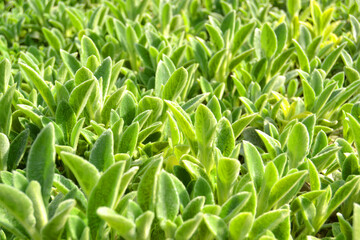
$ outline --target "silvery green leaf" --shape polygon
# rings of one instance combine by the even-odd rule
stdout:
[[[163,171],[160,174],[158,182],[158,188],[156,200],[156,209],[157,217],[161,220],[167,220],[174,221],[176,216],[179,212],[180,204],[179,196],[176,190],[175,185],[168,173],[167,173]]]
[[[60,52],[61,57],[64,63],[68,69],[71,75],[74,76],[81,67],[81,63],[76,59],[76,57],[69,53],[61,49]],[[88,80],[87,78],[86,80]]]
[[[6,135],[2,133],[0,133],[0,170],[5,170],[7,169],[7,165],[9,153],[10,147],[10,143]]]
[[[86,62],[90,56],[94,55],[97,59],[99,62],[100,60],[100,55],[98,50],[92,39],[87,36],[83,36],[81,39],[81,61],[83,64],[86,63]]]
[[[243,143],[244,154],[245,156],[245,161],[250,177],[254,183],[256,190],[259,191],[260,189],[264,174],[264,167],[263,162],[259,153],[256,148],[252,143],[245,141]]]
[[[36,221],[36,226],[35,226],[38,231],[40,231],[47,222],[48,220],[47,211],[41,195],[41,188],[40,184],[36,181],[31,181],[28,185],[26,189],[26,194],[29,198],[32,201],[34,210],[34,214]]]
[[[98,181],[100,177],[99,170],[98,172],[97,168],[86,160],[80,157],[70,153],[62,152],[60,154],[62,160],[68,168],[72,171],[76,178],[79,183],[80,186],[86,195],[89,196],[91,192],[91,191]]]
[[[31,201],[24,193],[17,189],[13,187],[4,184],[0,184],[0,205],[8,211],[26,230],[31,237],[38,238],[40,237],[39,234],[35,229],[36,220],[34,216],[34,212],[33,205]]]
[[[289,135],[287,145],[287,152],[289,159],[289,169],[294,168],[296,168],[303,161],[304,157],[308,154],[309,142],[309,135],[306,128],[304,124],[300,123],[296,123],[293,127]]]
[[[283,221],[290,215],[289,210],[282,209],[280,210],[269,211],[269,212],[263,214],[254,220],[251,230],[248,237],[252,239],[258,239],[268,231],[272,231],[273,230]]]
[[[231,238],[239,240],[245,238],[250,231],[251,230],[254,219],[253,215],[249,212],[241,212],[232,218],[229,224],[229,229]]]
[[[148,167],[142,176],[141,180],[138,187],[137,195],[137,199],[139,204],[143,211],[151,210],[152,212],[155,208],[156,202],[156,196],[157,186],[159,179],[160,172],[163,162],[163,158],[161,157],[157,157],[159,158],[154,159]]]
[[[24,63],[18,63],[20,64],[20,68],[24,75],[34,84],[48,106],[53,115],[54,113],[55,115],[56,108],[56,104],[53,96],[51,92],[50,88],[46,83],[42,76],[41,76],[32,68],[26,64]]]
[[[30,129],[26,129],[19,133],[10,145],[7,164],[7,169],[10,171],[16,168],[21,160],[25,152],[30,132]]]
[[[97,215],[97,209],[102,206],[106,207],[113,208],[116,202],[119,191],[120,184],[122,175],[124,170],[124,162],[117,162],[107,169],[104,173],[99,179],[93,187],[89,196],[87,212],[88,224],[89,225],[92,237],[95,238],[98,236],[102,236],[103,234],[105,222]]]
[[[29,181],[34,180],[39,182],[41,186],[42,195],[45,205],[47,205],[49,199],[52,186],[55,168],[55,133],[53,124],[49,123],[38,135],[33,144],[31,148],[29,153],[27,162],[26,175]]]
[[[265,23],[262,29],[261,34],[261,46],[264,51],[265,55],[267,58],[271,58],[275,52],[277,48],[277,39],[275,33],[269,25],[268,23]]]
[[[172,74],[164,86],[164,91],[163,89],[162,97],[167,100],[174,101],[181,93],[185,86],[188,79],[188,73],[186,69],[182,67],[178,69],[174,72]]]
[[[116,230],[120,235],[126,239],[134,239],[136,235],[136,227],[135,223],[121,215],[118,214],[113,210],[107,207],[102,207],[98,208],[97,213],[100,217],[101,218],[106,221],[106,223]]]
[[[75,205],[76,202],[72,199],[68,199],[60,203],[57,209],[56,210],[55,214],[47,223],[42,229],[41,231],[42,239],[58,239],[62,236],[61,235],[64,230],[68,218],[72,209]]]
[[[0,93],[6,94],[4,93],[7,91],[11,74],[11,64],[8,59],[4,58],[0,63]]]
[[[96,141],[90,153],[89,162],[93,164],[100,172],[107,170],[113,163],[114,165],[113,146],[113,134],[111,130],[105,130],[99,137]]]
[[[93,78],[92,80],[88,80],[82,83],[73,89],[74,90],[70,93],[69,102],[69,103],[73,110],[76,116],[76,118],[80,118],[79,117],[86,106],[90,98],[92,91],[95,86],[95,81]]]

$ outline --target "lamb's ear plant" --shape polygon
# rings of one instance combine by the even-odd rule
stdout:
[[[360,43],[360,10],[358,1],[302,1],[298,0],[276,1],[164,1],[110,1],[74,1],[30,0],[26,1],[4,1],[0,6],[0,239],[125,239],[129,240],[168,239],[182,240],[199,239],[247,240],[254,239],[360,239],[360,166],[359,162],[360,140]]]

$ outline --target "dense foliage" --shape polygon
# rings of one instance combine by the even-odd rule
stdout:
[[[281,239],[360,239],[360,59],[360,1],[354,0],[139,0],[21,0],[0,2],[0,239],[177,239],[234,239]]]

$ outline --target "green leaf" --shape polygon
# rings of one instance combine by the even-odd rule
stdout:
[[[161,86],[166,84],[171,75],[170,71],[166,65],[162,60],[160,60],[157,66],[155,77],[155,90],[156,96],[160,96],[161,90]]]
[[[235,68],[244,60],[251,55],[252,55],[255,50],[253,47],[252,49],[250,49],[239,54],[235,56],[234,56],[229,65],[229,70],[233,70]]]
[[[76,10],[77,9],[67,8],[65,9],[70,19],[70,22],[71,20],[73,26],[79,31],[82,31],[80,30],[84,29],[84,25],[82,21],[81,22],[81,18],[77,15]]]
[[[157,198],[156,203],[156,209],[157,217],[161,220],[159,221],[166,220],[174,221],[179,211],[180,206],[180,202],[179,197],[174,184],[171,178],[168,173],[162,171],[159,177],[158,186]]]
[[[353,134],[354,138],[355,146],[357,150],[358,154],[360,154],[360,125],[358,121],[350,114],[348,114],[346,115],[349,120],[348,122],[349,122],[350,127],[351,131]]]
[[[34,216],[34,210],[33,205],[31,201],[24,193],[17,189],[13,187],[4,184],[0,184],[0,205],[8,211],[27,231],[32,237],[40,237],[36,232],[35,228],[36,220]]]
[[[208,72],[210,77],[215,77],[216,79],[218,71],[219,72],[222,71],[223,62],[225,58],[226,54],[226,49],[222,49],[215,53],[211,58],[208,63],[209,66],[208,67],[209,71]]]
[[[81,67],[82,67],[80,62],[71,54],[61,49],[60,52],[61,57],[65,65],[68,69],[71,75],[74,76]]]
[[[105,130],[99,137],[96,141],[90,153],[89,162],[93,164],[100,172],[107,170],[113,163],[114,165],[113,146],[113,135],[111,131],[112,130]]]
[[[307,171],[300,171],[288,175],[282,178],[278,181],[275,183],[270,192],[269,197],[268,205],[268,209],[270,209],[275,206],[275,208],[281,207],[283,205],[287,203],[295,196],[302,186],[304,182],[307,175]]]
[[[12,111],[11,109],[13,98],[15,91],[15,86],[12,86],[12,87],[8,89],[2,97],[0,97],[0,106],[2,106],[2,111],[0,111],[0,132],[1,132],[7,135],[10,134],[11,127],[12,121]]]
[[[232,125],[233,130],[235,138],[236,139],[238,138],[247,125],[249,125],[255,118],[258,114],[256,113],[255,113],[248,115],[244,116],[241,118],[235,121]]]
[[[56,122],[61,128],[63,132],[66,142],[70,139],[71,132],[73,128],[76,123],[76,116],[73,110],[69,104],[70,103],[64,102],[66,101],[61,101],[58,106],[56,110],[55,118]]]
[[[199,177],[195,183],[194,188],[192,193],[192,197],[194,198],[198,196],[204,196],[205,198],[205,204],[214,204],[214,196],[211,187],[207,181],[202,177]]]
[[[11,64],[8,59],[4,58],[0,63],[0,93],[6,94],[4,93],[7,91],[10,78],[11,74]]]
[[[294,38],[292,41],[295,46],[297,53],[297,55],[301,70],[302,70],[308,73],[310,72],[310,67],[309,60],[306,55],[304,51],[299,44]]]
[[[139,137],[138,135],[137,143],[141,143],[142,142],[149,136],[156,131],[160,129],[163,125],[163,123],[159,121],[158,121],[146,128],[139,132]]]
[[[120,118],[123,118],[125,126],[126,125],[130,125],[133,120],[134,119],[136,114],[137,104],[135,98],[133,94],[127,90],[126,90],[122,99],[120,102],[120,104],[119,108],[120,114],[119,113]]]
[[[221,158],[218,160],[217,173],[218,195],[218,200],[220,204],[224,203],[231,195],[231,191],[234,184],[239,175],[240,169],[240,163],[237,159],[225,158]]]
[[[278,25],[275,29],[276,39],[277,37],[277,49],[275,54],[276,56],[280,54],[278,53],[281,53],[287,42],[288,33],[288,29],[286,24],[287,23],[283,22],[282,23]]]
[[[216,239],[222,240],[228,239],[228,235],[229,235],[227,226],[225,222],[219,217],[215,215],[205,214],[204,217],[204,222],[206,225],[208,229]]]
[[[303,89],[304,99],[305,106],[306,110],[311,110],[313,107],[315,100],[315,93],[311,86],[310,85],[306,80],[302,80]]]
[[[267,212],[255,219],[252,226],[251,230],[248,236],[250,240],[251,239],[258,239],[268,231],[271,231],[275,229],[282,222],[289,216],[289,210],[281,209],[283,210],[276,210]]]
[[[245,161],[250,177],[254,184],[257,191],[259,191],[261,186],[264,175],[264,166],[260,155],[254,145],[247,141],[243,141],[243,147],[244,151]]]
[[[109,98],[107,98],[101,111],[101,115],[102,121],[106,126],[109,123],[111,114],[111,110],[116,110],[119,106],[123,96],[125,92],[126,87],[124,86],[118,89],[113,93],[111,95]]]
[[[146,67],[153,68],[153,64],[151,58],[151,56],[149,50],[142,45],[137,43],[135,44],[136,50],[137,52],[142,59]]]
[[[85,64],[82,65],[86,65],[84,66],[90,70],[90,71],[95,72],[97,68],[100,64],[100,63],[98,59],[95,55],[91,55],[87,60]]]
[[[224,203],[219,214],[219,218],[220,217],[227,223],[241,211],[241,210],[246,204],[250,198],[251,193],[245,192],[240,192],[242,193],[235,194]]]
[[[94,74],[87,68],[86,67],[82,67],[78,69],[75,74],[75,85],[77,86],[84,82],[88,80],[90,80],[94,78]]]
[[[106,97],[109,90],[110,85],[111,73],[112,66],[112,62],[110,57],[106,57],[108,58],[104,59],[100,66],[98,67],[94,73],[94,76],[99,80],[101,77],[102,79],[102,97],[104,98]]]
[[[41,186],[42,194],[44,202],[47,205],[49,199],[52,186],[55,168],[55,137],[54,126],[50,123],[39,133],[31,147],[28,158],[27,163],[26,171],[26,175],[29,181],[34,180],[39,182]]]
[[[316,100],[313,107],[312,111],[318,114],[321,110],[326,104],[328,100],[331,96],[336,87],[336,82],[332,81],[331,81],[326,88],[322,91],[320,95]]]
[[[257,130],[256,131],[262,140],[267,150],[271,157],[271,158],[275,158],[276,157],[278,152],[281,147],[279,141],[278,141],[265,133],[261,131]]]
[[[275,33],[269,25],[268,23],[265,23],[261,32],[261,46],[264,51],[265,55],[267,58],[271,58],[275,52],[277,48],[277,39]]]
[[[360,33],[360,24],[358,20],[352,15],[350,15],[350,21],[352,30],[352,34],[354,39],[357,39]]]
[[[154,217],[154,213],[150,211],[147,211],[145,212],[137,218],[135,222],[136,226],[137,239],[145,240],[150,238],[151,228]]]
[[[321,186],[321,184],[319,174],[315,166],[310,159],[309,161],[308,159],[308,167],[309,171],[310,185],[312,191],[320,190]]]
[[[218,50],[223,48],[224,44],[224,39],[223,39],[221,30],[217,27],[213,27],[215,26],[209,24],[205,24],[205,26],[210,36],[212,42],[216,47]]]
[[[341,232],[345,235],[346,239],[353,239],[352,234],[352,228],[349,222],[345,220],[345,219],[341,213],[338,213],[336,214],[339,221]]]
[[[98,181],[100,177],[99,171],[96,168],[96,167],[84,159],[79,156],[69,153],[65,152],[61,152],[60,155],[62,160],[65,164],[71,170],[79,184],[86,196],[90,196],[91,191]]]
[[[30,131],[29,129],[25,129],[25,130],[18,134],[15,139],[14,139],[10,145],[10,147],[8,156],[7,169],[10,171],[16,168],[21,160],[24,154],[26,149]]]
[[[360,177],[356,176],[351,180],[347,182],[336,191],[329,203],[326,213],[323,217],[324,221],[345,201],[350,195],[354,193],[360,183]]]
[[[170,109],[174,116],[181,131],[185,136],[189,142],[193,153],[197,152],[198,145],[197,147],[196,137],[195,133],[194,128],[186,112],[176,103],[165,100],[166,103]]]
[[[152,160],[152,161],[144,173],[139,183],[137,193],[137,199],[139,204],[143,211],[151,210],[152,212],[155,208],[156,202],[156,191],[161,168],[163,163],[163,159],[162,157],[158,157],[158,158]]]
[[[203,196],[200,196],[193,198],[188,204],[183,211],[182,216],[182,218],[185,222],[186,221],[196,216],[202,209],[204,205],[205,201],[205,197]]]
[[[215,142],[216,147],[222,152],[223,156],[229,157],[235,147],[235,139],[233,131],[231,124],[226,118],[222,118],[218,123],[217,126]]]
[[[83,124],[84,124],[85,118],[80,118],[82,119],[79,119],[73,128],[71,132],[70,141],[70,146],[74,148],[75,150],[77,147],[77,146],[79,138]]]
[[[93,79],[84,82],[74,88],[70,95],[69,99],[69,103],[73,110],[76,116],[78,119],[84,109],[91,95],[92,91],[95,86],[95,80]]]
[[[36,228],[39,232],[47,222],[48,221],[47,212],[46,208],[43,201],[41,193],[41,188],[40,184],[36,181],[31,181],[28,185],[26,190],[26,194],[30,199],[32,201],[34,210],[34,214],[36,221]]]
[[[190,198],[186,188],[182,181],[179,180],[175,175],[171,174],[170,177],[171,177],[176,189],[177,193],[179,197],[181,207],[180,205],[180,207],[184,208],[190,202]]]
[[[89,57],[93,55],[97,58],[98,61],[100,61],[100,55],[98,50],[92,39],[86,36],[83,36],[81,39],[81,61],[84,65],[85,64]]]
[[[63,231],[64,231],[65,225],[67,222],[67,220],[70,215],[71,210],[72,210],[76,203],[76,201],[72,199],[68,199],[60,203],[54,215],[49,221],[43,228],[41,231],[42,239],[60,239]]]
[[[151,114],[148,119],[146,125],[148,126],[158,120],[158,119],[161,115],[163,111],[163,101],[161,98],[149,96],[144,96],[139,102],[138,108],[139,112],[139,113],[143,112],[147,110],[152,110]]]
[[[187,70],[185,68],[181,67],[174,72],[172,74],[166,83],[164,87],[163,94],[163,98],[167,100],[175,101],[185,87],[188,76]]]
[[[231,220],[229,224],[229,229],[231,238],[235,240],[240,240],[245,238],[250,231],[254,220],[253,215],[249,212],[241,212],[231,219]]]
[[[294,48],[290,48],[282,52],[276,57],[272,63],[271,68],[271,76],[275,76],[275,74],[279,72],[290,58],[292,55],[294,51]]]
[[[100,219],[96,212],[98,208],[102,206],[106,207],[113,208],[116,202],[119,190],[121,179],[124,169],[124,162],[117,162],[107,169],[104,173],[99,179],[96,184],[93,188],[89,196],[87,212],[88,224],[89,225],[92,237],[95,239],[100,236],[103,236],[104,226],[104,221]]]
[[[323,62],[321,66],[321,68],[326,72],[326,76],[328,74],[334,65],[341,53],[344,48],[345,48],[346,44],[347,43],[344,43],[342,44],[328,55]]]
[[[252,32],[256,24],[255,22],[251,22],[243,26],[238,30],[234,36],[231,53],[235,53],[239,50],[237,49],[241,48],[241,47],[248,37]]]
[[[358,239],[360,236],[360,205],[355,203],[354,206],[354,210],[353,227],[353,237],[354,239]]]
[[[296,168],[303,161],[305,157],[308,153],[309,143],[310,143],[309,139],[309,135],[307,129],[305,125],[301,123],[296,123],[293,127],[288,137],[287,148],[287,152],[289,159],[289,169],[294,168]]]
[[[195,115],[195,128],[196,136],[199,146],[199,158],[201,162],[205,167],[205,168],[209,173],[213,166],[213,159],[211,159],[211,148],[213,144],[216,130],[216,125],[217,123],[215,117],[209,108],[201,104],[197,109]]]
[[[175,239],[182,240],[187,240],[191,239],[191,238],[198,229],[201,222],[202,222],[203,218],[203,214],[201,213],[199,213],[193,218],[187,220],[176,230],[175,235]]]
[[[41,76],[29,66],[27,64],[19,62],[20,68],[24,75],[26,75],[29,80],[33,83],[41,95],[48,106],[53,115],[55,115],[56,108],[56,104],[53,96],[49,87]]]
[[[129,126],[122,134],[119,143],[118,152],[121,153],[129,153],[129,155],[132,155],[136,148],[139,134],[139,123],[137,122],[135,122]]]
[[[59,39],[53,32],[48,29],[44,27],[43,26],[42,31],[46,39],[50,46],[54,48],[57,51],[59,51],[61,47],[61,43]]]
[[[256,211],[257,215],[261,215],[267,207],[268,205],[268,200],[269,194],[272,188],[279,178],[279,173],[277,167],[274,163],[276,159],[271,162],[270,162],[266,165],[265,170],[264,176],[261,188],[261,190],[258,196],[257,209]]]
[[[183,110],[190,114],[211,94],[209,93],[204,93],[199,95],[189,100],[181,106],[182,110]],[[208,107],[213,111],[213,110],[209,105]],[[216,115],[215,112],[214,115]],[[215,99],[215,96],[214,97]]]
[[[2,133],[0,133],[0,170],[2,171],[7,169],[7,165],[9,152],[10,148],[10,143],[6,135]]]
[[[349,154],[345,159],[342,164],[341,172],[342,174],[342,179],[345,180],[351,175],[358,175],[359,171],[359,165],[357,157],[353,154]]]
[[[301,8],[301,0],[287,0],[287,9],[290,15],[292,16],[297,15],[299,11]]]
[[[196,60],[199,64],[201,71],[205,76],[207,79],[208,67],[208,57],[206,51],[204,47],[200,42],[200,41],[196,39],[197,40],[192,41],[192,47],[194,50],[194,56]]]
[[[121,59],[112,66],[112,69],[110,82],[108,90],[111,91],[115,84],[118,79],[120,73],[122,69],[124,63],[124,59]]]
[[[136,227],[135,223],[128,219],[118,214],[113,210],[107,207],[99,207],[97,210],[97,214],[104,220],[106,221],[109,226],[117,231],[120,235],[126,239],[135,239],[136,233]]]

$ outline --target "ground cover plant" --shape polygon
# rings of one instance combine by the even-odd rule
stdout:
[[[177,239],[250,239],[330,239],[343,240],[360,239],[360,39],[360,2],[356,0],[175,0],[171,1],[161,0],[20,0],[0,2],[0,239]]]

